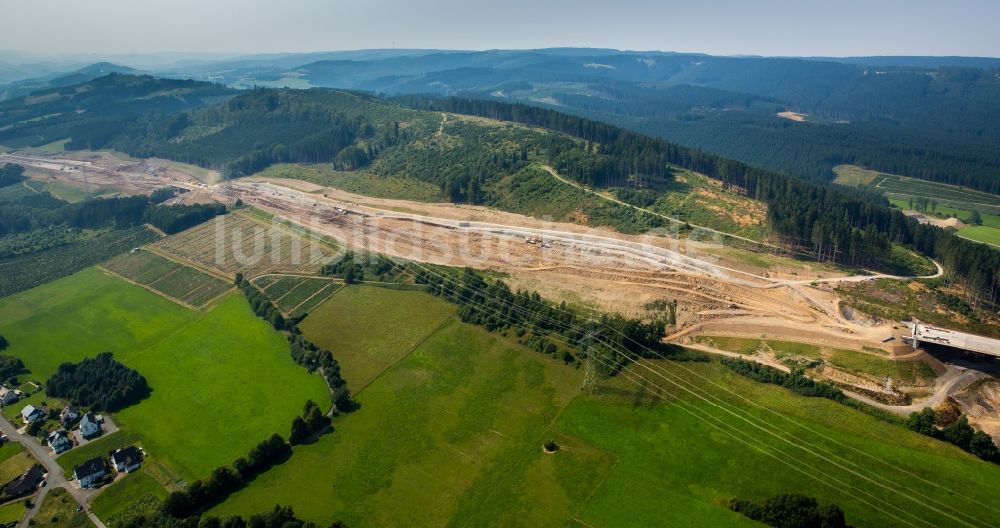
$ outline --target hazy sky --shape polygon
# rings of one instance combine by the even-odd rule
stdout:
[[[689,51],[719,54],[802,55],[959,55],[1000,56],[1000,0],[763,0],[694,0],[683,2],[668,0],[496,0],[487,2],[467,0],[0,0],[0,49],[55,53],[96,53],[119,54],[168,51],[229,53],[338,50],[393,47],[465,49],[519,48],[578,46],[648,50]]]

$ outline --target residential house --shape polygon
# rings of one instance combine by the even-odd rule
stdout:
[[[141,451],[133,445],[125,448],[116,450],[111,456],[111,463],[116,472],[130,472],[139,468],[142,457]]]
[[[53,451],[54,454],[59,454],[72,448],[73,444],[66,429],[58,429],[60,430],[52,431],[47,437],[47,441],[49,446]]]
[[[21,412],[21,416],[25,424],[28,424],[44,418],[45,412],[41,409],[29,404],[24,407]]]
[[[96,457],[86,461],[73,469],[73,478],[79,481],[80,486],[85,488],[90,487],[101,478],[107,474],[105,463],[103,457]]]
[[[15,403],[21,399],[22,395],[21,390],[14,389],[7,387],[0,387],[0,404],[6,406]]]
[[[60,421],[63,427],[67,427],[75,421],[79,417],[79,413],[75,407],[69,406],[65,406],[60,413]]]
[[[35,465],[28,470],[25,474],[11,481],[5,485],[3,490],[6,497],[11,498],[15,498],[24,496],[34,492],[45,477],[45,469],[39,465]]]
[[[81,419],[79,427],[82,437],[89,439],[98,435],[102,432],[102,425],[100,420],[92,413],[87,412]]]

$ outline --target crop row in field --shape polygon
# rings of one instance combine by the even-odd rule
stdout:
[[[340,282],[332,279],[317,277],[308,277],[293,275],[265,275],[253,280],[254,284],[263,290],[265,294],[277,305],[280,310],[288,316],[296,317],[307,314],[335,293],[344,285]]]
[[[308,237],[278,222],[269,223],[245,214],[236,213],[227,215],[167,238],[154,245],[157,249],[167,254],[230,274],[241,273],[248,277],[277,272],[304,273],[317,273],[320,267],[336,255],[336,248],[326,240]]]
[[[157,234],[142,226],[127,229],[111,231],[96,237],[52,249],[0,261],[0,298],[23,291],[74,273],[153,241],[159,238]]]
[[[141,250],[119,256],[104,264],[105,268],[139,284],[143,285],[171,299],[195,308],[202,308],[210,301],[218,297],[232,287],[228,282],[188,266],[147,251]]]

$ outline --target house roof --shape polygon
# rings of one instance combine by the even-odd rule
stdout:
[[[81,425],[88,423],[91,423],[98,424],[98,421],[93,413],[89,412],[85,414],[84,414],[81,420]]]
[[[139,449],[134,446],[131,446],[118,450],[111,454],[112,461],[115,465],[124,464],[128,466],[137,463],[141,460],[141,455]]]
[[[22,417],[26,418],[36,413],[37,412],[41,412],[40,409],[35,408],[34,406],[29,404],[24,407],[21,412]]]
[[[19,478],[13,480],[6,485],[4,489],[7,495],[16,497],[24,495],[34,490],[44,477],[45,471],[43,466],[35,465]]]
[[[95,457],[84,462],[74,468],[74,475],[79,479],[93,476],[105,471],[105,465],[103,459],[100,457]]]
[[[50,443],[54,440],[61,438],[68,438],[68,432],[63,429],[59,429],[51,432],[48,436]]]

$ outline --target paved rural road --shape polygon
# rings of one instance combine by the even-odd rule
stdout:
[[[75,500],[87,510],[88,517],[100,528],[105,528],[104,524],[89,511],[90,501],[100,492],[96,490],[87,490],[74,487],[67,480],[63,470],[46,448],[42,446],[33,438],[18,432],[17,428],[4,417],[0,417],[0,430],[12,441],[16,441],[24,446],[45,468],[48,475],[46,479],[47,484],[35,499],[36,504],[25,516],[19,524],[19,528],[28,526],[29,521],[38,512],[38,507],[49,488],[60,487],[66,489]]]

